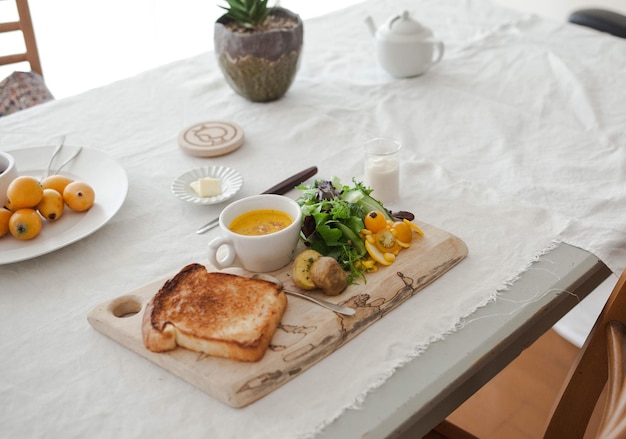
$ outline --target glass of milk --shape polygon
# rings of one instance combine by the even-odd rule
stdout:
[[[364,171],[364,184],[373,189],[372,196],[380,201],[384,204],[392,203],[398,199],[399,195],[400,174],[399,169],[399,160],[401,144],[398,140],[390,138],[374,138],[365,142],[364,149],[365,154]]]

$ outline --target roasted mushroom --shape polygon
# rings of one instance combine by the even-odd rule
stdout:
[[[334,296],[340,294],[347,286],[347,274],[340,265],[334,258],[325,256],[318,258],[311,266],[310,273],[311,281],[327,295]]]

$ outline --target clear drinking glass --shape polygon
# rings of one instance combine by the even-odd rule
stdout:
[[[364,173],[364,184],[373,189],[372,196],[385,204],[391,204],[399,198],[400,175],[400,156],[401,144],[398,140],[390,138],[373,138],[364,143],[364,149],[365,154]]]

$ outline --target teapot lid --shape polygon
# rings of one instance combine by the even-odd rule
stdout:
[[[433,35],[432,31],[411,18],[409,11],[405,11],[400,15],[396,16],[389,20],[385,30],[385,36],[391,36],[418,40],[425,39],[432,37]]]

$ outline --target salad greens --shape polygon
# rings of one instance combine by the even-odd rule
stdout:
[[[367,258],[367,253],[363,239],[359,233],[364,227],[363,219],[367,213],[373,210],[380,211],[387,219],[392,220],[391,213],[383,206],[381,202],[370,196],[372,190],[353,179],[354,187],[342,185],[336,177],[333,181],[323,180],[317,180],[311,186],[301,185],[295,188],[304,192],[296,201],[302,208],[303,222],[301,232],[301,237],[310,248],[317,251],[323,255],[333,257],[348,273],[348,284],[354,284],[359,277],[365,281],[364,269],[358,262]]]

